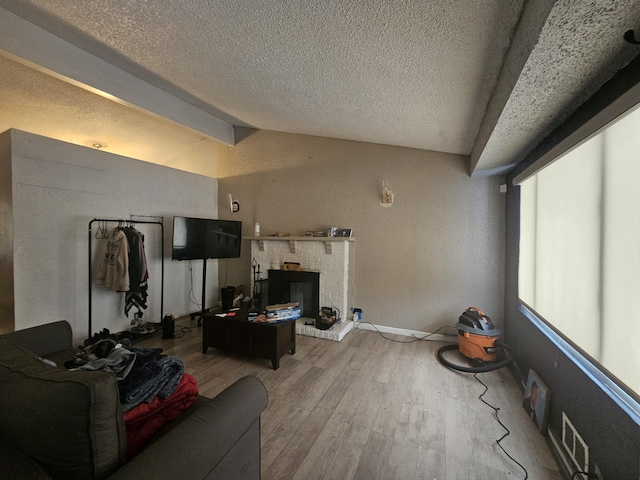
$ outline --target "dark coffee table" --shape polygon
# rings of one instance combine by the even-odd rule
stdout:
[[[279,359],[287,352],[295,354],[296,343],[295,320],[276,323],[256,323],[248,321],[248,312],[244,309],[237,311],[235,316],[219,317],[213,312],[205,313],[202,318],[203,322],[203,354],[207,353],[208,348],[212,347],[231,352],[250,355],[271,360],[272,365],[274,370],[279,368]]]

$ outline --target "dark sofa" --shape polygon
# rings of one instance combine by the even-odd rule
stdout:
[[[0,337],[0,478],[23,479],[137,479],[144,478],[181,479],[260,479],[260,414],[266,408],[268,400],[266,389],[257,378],[249,376],[242,378],[212,399],[200,398],[176,420],[165,426],[151,442],[131,459],[126,460],[126,434],[115,375],[105,371],[70,371],[45,364],[40,358],[51,359],[59,365],[73,353],[71,326],[65,320],[6,334]]]

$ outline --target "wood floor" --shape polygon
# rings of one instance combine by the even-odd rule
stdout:
[[[196,377],[202,395],[212,397],[244,375],[254,375],[263,382],[269,392],[269,405],[262,415],[262,480],[290,479],[303,480],[395,479],[436,480],[500,480],[525,479],[525,472],[501,451],[496,442],[506,432],[495,420],[493,410],[478,399],[485,388],[470,374],[459,373],[441,366],[435,353],[442,343],[428,341],[395,343],[372,331],[352,330],[341,343],[298,335],[296,354],[282,357],[278,371],[272,370],[270,361],[236,356],[212,349],[204,356],[201,352],[201,330],[187,319],[177,323],[194,327],[181,338],[165,341],[154,335],[141,344],[149,346],[161,346],[166,353],[183,359],[187,371]],[[529,479],[563,479],[544,439],[521,407],[522,394],[507,369],[477,375],[489,388],[484,399],[499,408],[499,418],[512,433],[500,443],[527,470]],[[405,342],[411,338],[385,334],[389,338]]]

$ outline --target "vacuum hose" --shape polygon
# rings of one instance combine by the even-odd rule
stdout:
[[[497,340],[495,345],[502,348],[506,355],[506,357],[496,362],[485,362],[480,359],[475,359],[474,362],[478,365],[474,367],[468,367],[456,364],[451,362],[445,358],[444,352],[451,350],[458,349],[458,344],[453,344],[445,345],[439,349],[437,355],[440,362],[445,366],[454,370],[469,373],[483,373],[499,369],[508,365],[513,362],[515,358],[510,347],[503,343]]]

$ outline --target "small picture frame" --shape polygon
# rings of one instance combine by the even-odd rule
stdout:
[[[352,229],[348,228],[344,229],[338,229],[336,235],[336,237],[351,237]]]
[[[533,370],[529,370],[527,382],[522,405],[528,415],[536,425],[540,432],[544,435],[546,434],[551,391],[538,374]]]

